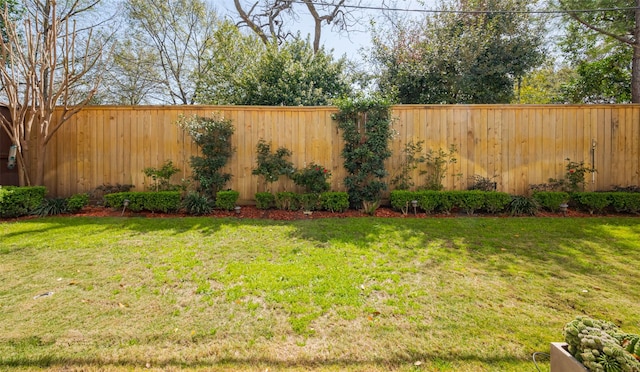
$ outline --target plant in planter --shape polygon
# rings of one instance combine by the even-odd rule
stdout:
[[[635,334],[628,334],[621,331],[617,326],[612,323],[583,316],[579,316],[564,327],[563,333],[567,344],[569,353],[591,371],[640,371],[640,336]]]

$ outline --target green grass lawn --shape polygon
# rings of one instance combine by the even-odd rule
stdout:
[[[549,351],[549,343],[563,340],[562,327],[581,313],[615,322],[628,332],[639,333],[640,295],[640,218],[358,218],[292,221],[192,218],[98,218],[62,217],[0,223],[0,369],[44,369],[123,370],[154,368],[160,370],[270,370],[537,371],[530,355]],[[541,357],[540,370],[548,371],[548,360]],[[33,298],[49,291],[52,295]]]

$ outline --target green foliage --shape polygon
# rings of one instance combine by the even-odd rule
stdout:
[[[536,214],[540,207],[535,199],[524,196],[518,195],[514,195],[511,200],[507,207],[507,209],[512,216],[524,216],[528,215],[532,216]]]
[[[349,205],[349,198],[348,193],[344,192],[325,192],[320,195],[320,201],[322,209],[327,210],[333,212],[342,212],[348,209]]]
[[[472,181],[470,185],[468,186],[468,190],[494,191],[496,190],[496,182],[491,178],[478,175],[474,175],[471,179]]]
[[[407,214],[409,209],[411,205],[411,200],[417,200],[420,193],[406,190],[395,190],[390,192],[390,203],[393,209],[400,211],[404,214]]]
[[[591,215],[595,212],[601,213],[607,206],[611,204],[610,193],[602,192],[579,192],[571,194],[571,199],[577,203],[579,207],[588,210]]]
[[[328,180],[331,176],[331,172],[325,168],[312,162],[307,166],[294,172],[291,176],[291,178],[296,185],[303,187],[307,193],[314,193],[319,194],[328,191],[331,186]]]
[[[169,213],[179,210],[181,205],[181,196],[180,192],[174,191],[162,191],[158,192],[126,192],[109,194],[104,196],[105,206],[111,207],[116,209],[120,209],[124,208],[124,201],[129,199],[128,209],[134,212],[144,211]]]
[[[211,198],[214,199],[217,192],[223,189],[227,182],[231,179],[232,175],[228,173],[224,173],[223,169],[227,164],[233,154],[234,150],[231,144],[231,138],[234,133],[234,127],[230,120],[221,117],[211,118],[196,116],[188,117],[181,116],[178,121],[178,125],[189,134],[200,150],[201,156],[191,156],[191,165],[193,169],[193,177],[199,184],[198,190],[204,193]]]
[[[256,208],[265,210],[271,208],[274,204],[275,200],[275,196],[270,192],[259,192],[255,194]]]
[[[239,197],[239,192],[231,190],[225,191],[217,191],[216,197],[215,204],[217,208],[223,209],[229,211],[234,210],[236,204]]]
[[[46,191],[46,187],[41,186],[25,187],[7,186],[0,186],[0,217],[4,218],[24,216],[33,212],[37,207],[41,205],[44,199]]]
[[[205,195],[195,192],[190,192],[183,198],[182,205],[186,212],[191,215],[203,215],[210,214],[213,210],[213,204],[209,197]]]
[[[276,208],[280,210],[297,210],[300,208],[298,200],[297,194],[290,192],[278,192],[275,196],[275,200]]]
[[[438,211],[446,214],[450,214],[454,207],[459,206],[460,202],[458,198],[459,196],[458,192],[454,191],[438,191],[438,197],[439,195],[438,204]]]
[[[497,213],[501,212],[508,206],[511,201],[511,197],[508,193],[492,191],[485,192],[485,209],[490,213]]]
[[[274,154],[271,150],[271,144],[266,142],[264,139],[260,139],[257,145],[257,167],[252,170],[252,174],[263,178],[264,187],[268,189],[268,184],[278,181],[282,175],[291,176],[295,171],[295,169],[292,162],[287,159],[292,153],[289,149],[282,147],[278,148]]]
[[[357,208],[363,208],[366,212],[373,213],[379,204],[382,190],[386,190],[387,186],[383,179],[388,175],[383,162],[392,155],[389,149],[389,142],[392,137],[391,120],[391,102],[378,97],[370,99],[344,100],[338,104],[339,113],[332,115],[342,133],[345,144],[341,154],[347,174],[344,183],[348,191],[350,203]]]
[[[597,171],[593,168],[587,168],[584,163],[584,161],[577,162],[573,161],[572,162],[570,158],[566,158],[567,162],[566,168],[565,179],[566,184],[565,189],[569,192],[573,192],[584,191],[585,181],[585,175],[588,173],[593,173]]]
[[[611,200],[611,205],[619,212],[624,212],[636,214],[640,212],[640,193],[634,192],[611,192],[609,196]]]
[[[568,351],[580,362],[591,371],[619,372],[626,371],[640,371],[640,362],[634,356],[639,335],[624,333],[613,323],[583,316],[578,316],[572,321],[566,324],[563,330],[564,337],[568,347]]]
[[[88,205],[89,201],[89,195],[85,193],[76,194],[71,196],[66,200],[67,208],[70,213],[75,213],[79,211],[83,208]]]
[[[180,185],[173,185],[170,181],[172,176],[181,171],[174,166],[171,160],[167,160],[162,166],[158,168],[148,167],[143,169],[143,173],[144,173],[146,177],[150,177],[152,179],[152,183],[147,187],[152,191],[175,191],[180,189]]]
[[[305,193],[297,195],[297,199],[300,206],[304,211],[311,211],[319,209],[320,205],[320,194],[314,193]]]
[[[440,8],[443,12],[433,15],[429,15],[418,21],[394,24],[393,33],[386,30],[376,33],[373,39],[373,61],[381,68],[380,87],[381,91],[396,91],[400,103],[449,103],[509,103],[513,100],[515,82],[540,63],[543,55],[543,24],[526,12],[536,5],[514,0],[498,0],[487,3],[477,0],[466,1],[458,0],[444,3]],[[487,10],[512,11],[515,13],[497,12],[483,12]]]
[[[425,157],[425,161],[427,168],[426,170],[421,172],[421,174],[426,174],[426,179],[423,188],[429,190],[434,190],[439,191],[444,189],[443,182],[449,165],[457,162],[455,155],[457,152],[457,147],[452,144],[447,152],[440,147],[437,152],[430,148]]]
[[[67,205],[67,200],[64,198],[45,198],[42,202],[32,213],[42,217],[46,216],[50,216],[64,214],[69,212]]]
[[[427,214],[433,213],[439,206],[442,199],[441,195],[442,193],[438,191],[432,190],[426,190],[418,193],[417,201],[420,208]]]
[[[475,211],[482,209],[485,205],[485,192],[478,190],[472,190],[470,191],[453,191],[450,193],[455,194],[455,199],[457,202],[457,206],[461,208],[469,215],[473,215]]]
[[[423,163],[427,160],[422,154],[424,141],[419,141],[415,143],[412,141],[406,143],[402,153],[402,161],[399,168],[391,179],[390,184],[395,187],[396,190],[408,190],[414,186],[412,174],[414,170],[418,168],[419,164]]]
[[[569,194],[565,192],[553,191],[542,191],[538,192],[534,192],[532,196],[541,207],[545,209],[556,213],[559,209],[560,204],[567,203],[569,200]]]

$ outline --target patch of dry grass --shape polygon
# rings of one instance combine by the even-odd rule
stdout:
[[[636,256],[640,245],[640,225],[636,218],[513,218],[389,219],[361,218],[280,222],[257,220],[193,218],[173,219],[116,218],[48,218],[0,224],[0,369],[101,370],[309,370],[364,370],[511,371],[535,370],[530,354],[548,350],[550,342],[562,340],[561,328],[576,315],[585,314],[614,321],[630,332],[638,329],[640,285]],[[51,296],[33,297],[51,291]]]

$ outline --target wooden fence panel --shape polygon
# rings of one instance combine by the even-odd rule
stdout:
[[[406,144],[423,140],[425,149],[446,150],[453,144],[458,148],[457,163],[450,166],[444,184],[447,189],[466,189],[474,175],[491,178],[497,183],[498,190],[516,194],[526,194],[530,184],[544,183],[550,178],[563,178],[568,158],[590,165],[592,161],[592,148],[595,143],[595,175],[587,177],[587,190],[604,190],[616,185],[624,186],[635,185],[640,181],[640,105],[542,106],[510,105],[407,105],[393,107],[395,137],[390,145],[394,156],[387,163],[391,178],[402,165],[402,152]],[[186,133],[175,124],[180,115],[221,115],[232,120],[236,130],[232,142],[236,151],[227,169],[234,176],[228,187],[239,191],[242,203],[251,203],[255,192],[264,190],[257,177],[250,174],[255,166],[255,149],[260,138],[271,143],[273,149],[283,146],[293,151],[291,159],[297,168],[313,162],[325,166],[333,172],[331,181],[333,190],[345,190],[342,181],[346,175],[340,156],[344,142],[331,116],[337,108],[326,107],[146,106],[128,107],[98,106],[86,108],[61,128],[51,141],[46,164],[45,184],[51,196],[65,196],[90,191],[103,184],[133,184],[136,190],[144,190],[146,181],[142,170],[147,167],[159,167],[169,159],[182,171],[172,180],[176,183],[190,175],[189,158],[199,152]],[[283,181],[272,186],[272,191],[297,190],[291,181]],[[412,174],[416,185],[424,184],[425,177],[417,170]]]

